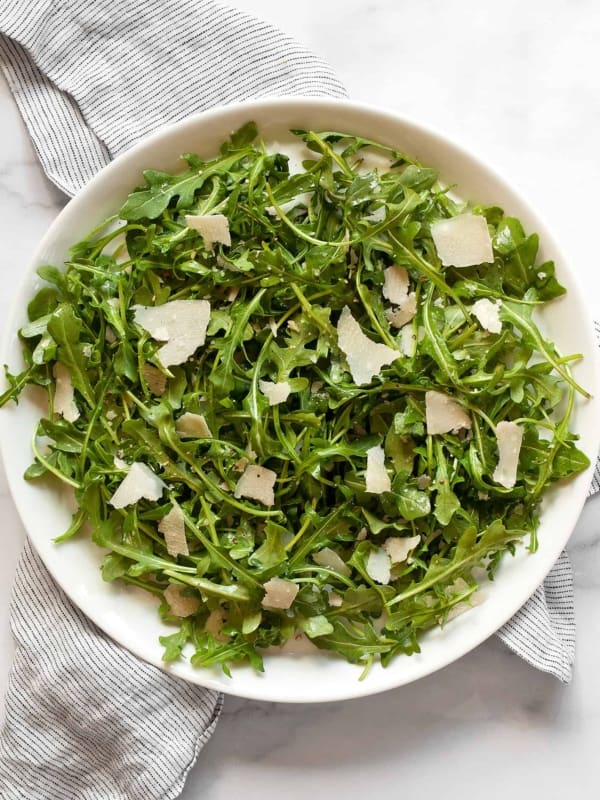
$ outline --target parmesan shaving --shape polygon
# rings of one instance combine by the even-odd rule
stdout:
[[[415,352],[416,352],[417,338],[412,326],[406,326],[402,328],[400,335],[399,348],[401,353],[409,358],[414,356]]]
[[[471,429],[471,421],[468,415],[457,402],[445,394],[437,391],[427,391],[425,395],[426,411],[426,422],[428,435],[441,434],[451,432],[456,433],[459,429]]]
[[[493,475],[493,480],[506,488],[513,488],[516,482],[517,470],[523,435],[523,430],[518,424],[510,421],[502,421],[497,424],[496,429],[496,435],[499,454],[499,458],[498,463]]]
[[[212,434],[208,425],[203,415],[190,412],[186,412],[176,420],[176,432],[183,438],[212,438]]]
[[[337,325],[338,345],[345,355],[355,384],[362,385],[370,383],[375,375],[378,375],[382,367],[390,364],[400,356],[400,352],[383,344],[374,342],[363,333],[358,323],[353,317],[347,305],[342,311]]]
[[[430,230],[439,257],[443,266],[465,267],[488,263],[492,263],[494,259],[491,239],[486,219],[482,216],[466,213],[461,215],[447,219],[437,221],[432,224]]]
[[[144,364],[142,372],[150,390],[154,395],[161,396],[165,392],[167,384],[167,378],[161,371],[149,364]]]
[[[253,465],[246,467],[237,484],[235,491],[235,498],[245,497],[259,501],[266,506],[273,506],[275,501],[274,494],[274,487],[277,476],[275,472],[264,467]]]
[[[401,328],[413,319],[416,314],[417,309],[416,294],[412,292],[404,298],[401,305],[397,308],[389,308],[384,311],[390,325],[396,328]]]
[[[70,373],[67,367],[59,362],[55,362],[53,369],[53,374],[55,382],[54,411],[59,414],[68,422],[74,422],[79,418],[80,413],[74,399],[74,390]]]
[[[328,597],[328,604],[332,607],[341,607],[343,604],[343,597],[338,594],[334,592],[329,592]]]
[[[174,616],[183,617],[187,617],[192,615],[197,612],[200,606],[200,602],[198,598],[182,594],[183,588],[179,585],[170,583],[163,593],[171,611]]]
[[[381,548],[370,552],[366,562],[366,571],[373,581],[385,585],[389,584],[391,575],[391,561],[389,555]]]
[[[227,246],[231,246],[231,241],[228,218],[221,214],[210,214],[206,215],[185,215],[186,226],[191,229],[198,231],[203,239],[206,249],[212,250],[215,243],[221,243]]]
[[[224,643],[230,641],[230,637],[222,633],[222,628],[227,619],[227,613],[225,609],[219,606],[210,613],[205,624],[205,630],[213,636],[218,641]]]
[[[405,267],[395,265],[385,269],[384,274],[383,296],[387,299],[394,305],[401,306],[408,295],[409,283],[408,273]]]
[[[185,524],[183,512],[178,506],[173,506],[171,510],[161,519],[158,525],[158,530],[164,535],[167,551],[173,558],[179,555],[189,555],[189,550],[185,532]]]
[[[266,608],[289,609],[291,606],[299,590],[298,585],[291,581],[279,578],[272,578],[263,585],[265,591],[265,595],[262,600],[262,606]]]
[[[197,348],[205,343],[207,328],[210,316],[210,303],[205,300],[186,299],[170,301],[160,306],[134,306],[134,320],[155,339],[167,343],[157,350],[157,356],[163,366],[167,367],[184,363],[193,355]]]
[[[383,548],[389,557],[392,564],[401,563],[405,561],[410,553],[420,542],[420,536],[417,535],[412,537],[388,537],[383,544]]]
[[[313,555],[313,561],[318,565],[332,570],[345,576],[349,576],[351,572],[350,568],[347,565],[337,553],[329,547],[325,547]]]
[[[367,450],[367,466],[365,474],[366,488],[367,493],[380,494],[391,491],[391,481],[385,467],[385,455],[381,445],[377,445]]]
[[[286,381],[274,383],[266,380],[260,380],[259,385],[261,392],[267,397],[270,406],[281,404],[287,400],[291,392],[290,384]]]
[[[152,501],[157,501],[161,496],[165,487],[163,482],[146,464],[139,462],[133,462],[127,474],[109,501],[114,508],[119,509],[134,504],[143,498]]]
[[[492,333],[497,334],[501,333],[502,327],[502,322],[499,315],[501,305],[500,301],[493,302],[486,298],[483,298],[476,301],[470,309],[479,322],[482,328]]]

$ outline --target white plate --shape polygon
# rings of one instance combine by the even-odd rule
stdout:
[[[576,377],[595,397],[600,396],[600,378],[592,324],[575,274],[551,234],[531,207],[485,164],[435,132],[386,111],[344,101],[286,98],[248,102],[206,112],[155,133],[101,171],[62,211],[38,247],[10,314],[1,360],[17,370],[22,360],[16,330],[26,321],[26,303],[40,283],[34,269],[42,263],[62,264],[69,246],[83,237],[94,225],[117,210],[132,187],[141,184],[141,170],[150,167],[170,171],[181,169],[180,154],[189,151],[212,157],[221,141],[242,124],[253,118],[266,140],[286,141],[289,128],[336,129],[369,137],[404,151],[439,170],[444,181],[457,185],[460,196],[469,201],[499,205],[522,220],[527,230],[541,234],[541,259],[555,259],[558,277],[569,293],[546,309],[542,324],[564,353],[581,352],[586,358],[574,368]],[[358,679],[361,669],[326,655],[275,655],[265,658],[266,673],[261,676],[248,668],[235,668],[231,680],[218,671],[199,670],[182,661],[169,667],[169,672],[196,683],[245,697],[288,702],[328,701],[372,694],[416,680],[463,656],[502,626],[530,596],[545,577],[572,532],[585,499],[592,473],[591,469],[568,484],[551,492],[545,499],[539,533],[540,548],[534,556],[520,548],[515,558],[505,558],[494,583],[485,589],[485,602],[445,627],[423,636],[421,654],[397,658],[386,670],[376,665],[362,683]],[[140,657],[162,667],[158,636],[172,631],[159,620],[155,601],[139,590],[103,582],[98,571],[102,551],[82,538],[56,547],[51,540],[69,526],[72,501],[48,485],[23,482],[21,475],[32,459],[29,442],[40,411],[29,395],[16,407],[11,405],[0,412],[0,439],[11,491],[28,533],[50,572],[73,601],[104,631]],[[600,439],[600,410],[598,400],[578,401],[571,427],[581,435],[582,448],[594,462]]]

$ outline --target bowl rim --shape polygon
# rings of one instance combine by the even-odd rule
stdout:
[[[585,319],[582,328],[586,333],[592,354],[594,385],[589,387],[595,398],[600,398],[600,358],[597,352],[589,304],[580,279],[562,245],[557,242],[544,218],[512,179],[510,183],[479,153],[463,146],[437,128],[385,107],[339,98],[281,96],[246,100],[202,111],[176,122],[162,126],[119,155],[97,173],[67,203],[52,222],[32,253],[9,308],[4,329],[0,352],[7,354],[31,276],[39,264],[48,242],[53,240],[65,221],[94,192],[100,183],[111,180],[121,167],[144,151],[150,151],[177,131],[191,130],[212,119],[244,112],[252,119],[253,110],[266,108],[304,110],[343,108],[351,112],[387,118],[392,123],[401,124],[439,144],[450,147],[475,164],[477,168],[491,175],[503,191],[525,206],[538,225],[544,229],[543,241],[574,284],[570,290],[585,311]],[[283,692],[269,692],[238,690],[233,680],[230,689],[200,670],[198,684],[250,699],[297,703],[334,701],[371,695],[404,685],[433,673],[464,656],[500,629],[527,601],[547,575],[573,532],[587,496],[587,488],[593,477],[594,460],[589,469],[579,477],[581,484],[576,497],[571,499],[573,525],[556,540],[553,559],[532,564],[530,585],[526,595],[522,591],[506,606],[503,618],[493,630],[489,629],[469,638],[468,644],[457,652],[450,647],[447,656],[421,671],[418,676],[400,680],[391,669],[387,678],[378,681],[377,686],[357,680],[354,692],[330,686],[328,692],[318,691],[297,698]],[[140,651],[109,628],[99,612],[86,608],[84,614],[115,641],[143,660],[158,667],[168,674],[178,674],[178,670]],[[4,439],[0,434],[0,454],[4,464],[11,495],[26,529],[24,503],[17,488],[23,478],[9,471],[7,449]],[[54,579],[77,607],[81,609],[81,604],[37,547],[34,536],[29,537]],[[592,438],[594,453],[600,448],[600,427]],[[184,679],[192,680],[189,676],[180,674]]]

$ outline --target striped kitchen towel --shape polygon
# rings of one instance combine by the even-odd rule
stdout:
[[[280,95],[345,96],[344,88],[326,65],[285,34],[238,11],[204,0],[2,0],[0,7],[0,62],[48,178],[70,196],[104,165],[154,128],[214,106],[252,97]],[[19,564],[11,611],[16,650],[6,701],[6,722],[0,738],[0,796],[6,800],[62,800],[87,797],[132,800],[174,798],[180,793],[187,773],[216,724],[222,699],[216,693],[186,684],[138,661],[89,622],[55,585],[28,543]],[[526,606],[498,633],[505,642],[532,665],[568,681],[574,652],[573,586],[569,559],[565,554]]]

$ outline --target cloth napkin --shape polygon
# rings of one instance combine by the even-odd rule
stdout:
[[[346,96],[343,86],[325,64],[284,33],[241,12],[204,0],[2,0],[0,7],[0,62],[47,177],[67,195],[72,195],[115,156],[158,127],[207,108],[248,98],[279,95]],[[7,691],[5,726],[0,736],[0,797],[4,800],[93,800],[156,800],[178,796],[193,762],[216,725],[223,699],[217,693],[189,685],[145,664],[109,639],[77,610],[54,583],[28,541],[19,563],[11,607],[11,624],[17,649]],[[572,573],[567,554],[563,554],[542,586],[498,635],[509,647],[535,667],[568,682],[574,655],[575,632]],[[593,489],[600,488],[598,473]]]

